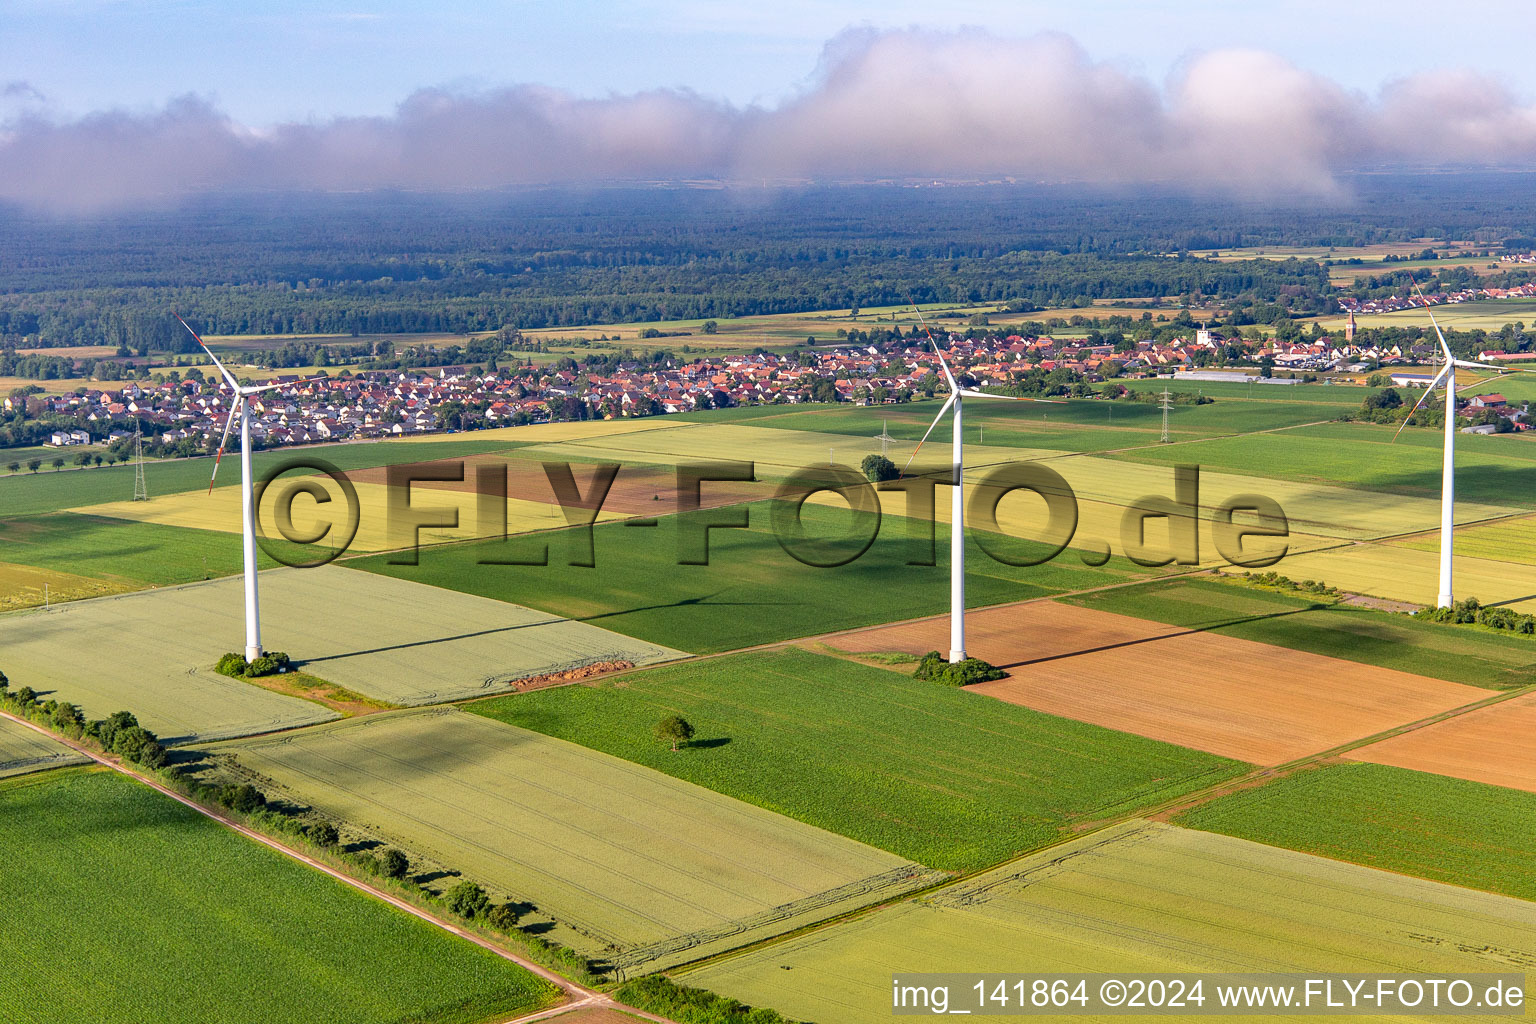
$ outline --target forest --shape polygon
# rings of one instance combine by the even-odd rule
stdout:
[[[1188,250],[1260,245],[1356,245],[1433,236],[1500,244],[1536,236],[1536,218],[1527,202],[1531,174],[1468,174],[1427,176],[1361,175],[1342,200],[1251,201],[1144,189],[1129,193],[1066,186],[990,185],[921,188],[880,185],[756,189],[654,188],[530,189],[462,197],[408,193],[261,195],[207,199],[168,209],[83,220],[43,218],[0,209],[0,345],[104,345],[130,352],[187,350],[193,343],[169,314],[173,308],[211,334],[472,332],[676,318],[721,317],[908,302],[1016,302],[1019,306],[1062,306],[1095,298],[1169,296],[1222,298],[1259,322],[1332,310],[1326,268],[1313,260],[1220,262],[1191,258]]]

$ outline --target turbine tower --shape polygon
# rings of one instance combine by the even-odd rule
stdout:
[[[1394,436],[1394,442],[1412,417],[1443,381],[1446,388],[1446,404],[1443,454],[1438,607],[1447,608],[1454,604],[1453,571],[1454,483],[1454,459],[1456,428],[1456,367],[1497,371],[1536,372],[1510,367],[1502,367],[1456,359],[1450,349],[1427,301],[1415,281],[1415,289],[1424,303],[1433,325],[1445,360],[1445,366],[1428,385]],[[1467,387],[1480,386],[1480,380]]]
[[[251,460],[249,401],[251,396],[289,386],[282,383],[251,387],[242,386],[213,354],[200,337],[178,314],[173,314],[193,336],[217,368],[234,397],[224,429],[210,481],[209,493],[212,493],[218,470],[236,414],[240,417],[242,480],[241,489],[244,581],[244,604],[246,627],[244,655],[248,662],[254,661],[262,655],[260,632],[255,525],[255,510],[253,500],[253,478]]]
[[[1050,401],[1038,399],[998,395],[961,387],[951,372],[925,322],[924,327],[950,389],[949,395],[903,469],[903,475],[911,465],[922,445],[948,411],[953,408],[952,435],[951,585],[950,640],[949,662],[953,664],[966,660],[965,639],[965,535],[963,504],[963,420],[962,403],[964,398],[1016,401]],[[921,314],[914,303],[914,309],[922,321]]]

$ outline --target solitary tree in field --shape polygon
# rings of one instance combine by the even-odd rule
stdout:
[[[872,482],[876,482],[896,479],[899,475],[898,469],[888,457],[876,454],[867,455],[862,461],[861,468],[866,478]]]
[[[670,742],[672,751],[677,752],[679,742],[687,742],[695,735],[695,729],[684,719],[676,715],[665,717],[658,721],[654,730],[656,738],[664,742]]]

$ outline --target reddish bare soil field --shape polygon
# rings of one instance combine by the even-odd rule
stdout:
[[[967,620],[967,652],[1009,671],[1005,679],[970,687],[977,692],[1038,710],[1262,765],[1279,764],[1488,697],[1483,689],[1049,601],[970,611]],[[837,649],[861,652],[898,651],[914,654],[948,649],[948,617],[884,627],[834,637],[830,642]]]
[[[617,474],[602,506],[602,511],[633,516],[663,515],[676,511],[676,473],[672,468],[626,464]],[[464,463],[464,481],[421,481],[412,486],[468,492],[476,491],[476,466],[504,465],[507,469],[507,493],[510,498],[554,504],[556,499],[540,461],[481,455],[421,464],[451,466],[460,461]],[[711,507],[771,497],[775,489],[773,484],[709,481],[701,487],[702,506]],[[387,470],[381,467],[351,471],[346,475],[355,482],[387,484]],[[576,485],[584,495],[590,490],[593,477],[593,466],[572,462],[571,469]]]
[[[1511,699],[1437,724],[1352,751],[1348,758],[1536,792],[1536,746],[1531,742],[1536,733],[1536,693]]]

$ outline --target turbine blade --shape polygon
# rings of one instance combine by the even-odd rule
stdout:
[[[902,470],[903,477],[910,467],[918,452],[939,422],[949,410],[951,405],[956,401],[956,395],[952,393],[945,402],[913,452],[907,463]]]
[[[1465,368],[1483,369],[1499,371],[1504,369],[1504,367],[1470,361],[1460,360],[1454,360],[1456,367]]]
[[[960,389],[955,378],[948,367],[944,358],[935,341],[930,337],[930,342],[939,361],[942,370],[952,392],[958,392]]]
[[[239,386],[235,379],[208,347],[201,338],[179,314],[173,311],[173,315],[189,332],[208,355],[230,386],[238,392]]]
[[[240,390],[242,394],[249,395],[291,387],[295,387],[314,382],[330,380],[329,376],[316,376],[318,377],[305,378],[290,382],[280,382],[264,385],[242,387]]]
[[[1022,402],[1032,402],[1048,404],[1067,404],[1063,401],[1023,396],[1013,396],[1003,395],[962,388],[958,393],[965,397]]]
[[[1441,384],[1444,378],[1451,368],[1449,363],[1424,390],[1424,392],[1394,434],[1393,443],[1406,427],[1407,423],[1429,397],[1435,388]]]
[[[1449,361],[1454,361],[1454,357],[1450,350],[1426,297],[1423,293],[1415,279],[1414,287],[1420,298],[1424,301],[1426,311],[1429,315],[1440,343],[1445,358]]]
[[[232,405],[226,422],[210,480],[209,494],[211,495],[222,456],[225,450],[235,414],[241,407],[241,403],[237,395],[237,401]]]

